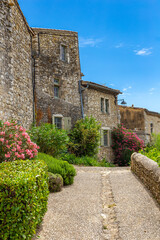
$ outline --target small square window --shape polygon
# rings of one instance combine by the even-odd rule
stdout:
[[[101,112],[104,112],[104,98],[101,98]]]
[[[66,50],[67,50],[66,46],[62,45],[60,47],[60,58],[62,61],[66,61]]]
[[[54,96],[55,98],[59,98],[59,87],[58,86],[54,86]]]
[[[54,119],[55,125],[58,129],[62,129],[62,118],[58,117],[55,117]]]
[[[151,122],[150,127],[151,135],[153,132],[153,122],[152,124]]]

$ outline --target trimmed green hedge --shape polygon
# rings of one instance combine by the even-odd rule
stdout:
[[[72,184],[74,180],[74,176],[76,175],[76,171],[74,167],[68,163],[68,162],[56,159],[49,155],[42,153],[38,153],[38,159],[45,161],[45,162],[48,166],[48,171],[55,174],[59,174],[63,177],[64,185],[68,185]]]
[[[34,234],[35,234],[37,225],[41,223],[43,217],[47,209],[47,203],[49,191],[48,190],[48,178],[47,167],[45,163],[41,161],[37,160],[32,161],[30,160],[23,161],[21,160],[11,162],[4,162],[0,164],[0,234],[0,240],[16,240],[31,239]]]

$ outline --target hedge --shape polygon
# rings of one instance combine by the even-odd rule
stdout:
[[[54,174],[59,174],[61,175],[63,179],[64,185],[69,185],[73,183],[74,181],[74,176],[76,175],[76,171],[74,167],[72,165],[65,161],[56,159],[49,155],[42,153],[38,153],[38,159],[45,161],[48,167],[48,171]]]
[[[0,234],[0,240],[13,240],[31,239],[34,234],[35,234],[37,225],[41,223],[43,217],[47,209],[47,203],[49,191],[48,190],[48,178],[47,167],[45,163],[41,161],[37,160],[27,160],[25,161],[21,160],[11,162],[4,162],[0,164]]]

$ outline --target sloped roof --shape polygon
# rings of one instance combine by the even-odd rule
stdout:
[[[87,86],[93,89],[103,92],[110,93],[114,95],[122,94],[119,90],[113,89],[103,85],[98,84],[93,82],[85,81],[82,80],[81,84],[83,84],[81,85],[85,87]]]

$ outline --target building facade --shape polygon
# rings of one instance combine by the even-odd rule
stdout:
[[[78,36],[77,32],[62,30],[30,28],[21,10],[17,0],[0,0],[0,80],[0,119],[4,121],[7,120],[16,120],[27,129],[34,121],[38,125],[43,122],[55,124],[59,128],[69,130],[73,127],[75,122],[85,116],[93,116],[102,124],[101,137],[100,158],[106,158],[109,160],[113,159],[113,155],[111,147],[111,130],[118,125],[117,95],[121,92],[95,83],[80,80],[82,76],[79,57],[79,51]]]
[[[149,141],[150,143],[152,133],[160,133],[160,115],[159,113],[150,111],[144,108],[139,108],[132,106],[133,107],[119,106],[121,119],[121,123],[128,129],[130,129],[134,131],[144,142],[146,145]]]

